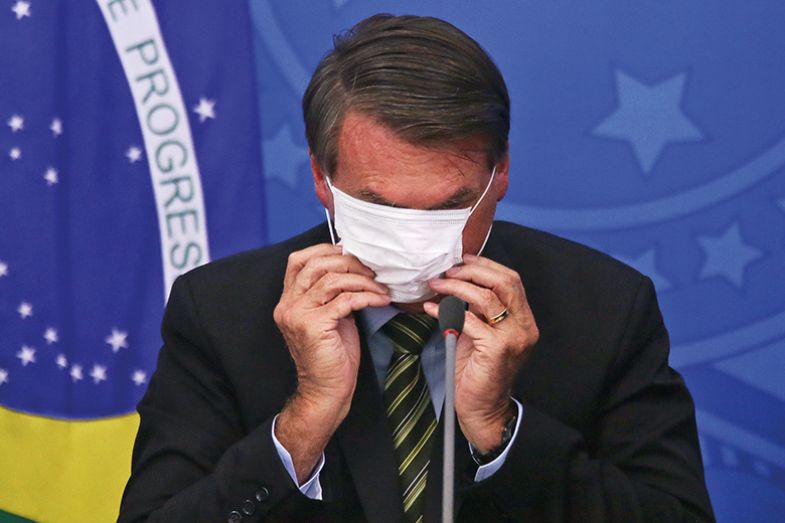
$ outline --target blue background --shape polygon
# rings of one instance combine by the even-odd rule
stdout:
[[[447,19],[477,39],[493,55],[505,76],[512,96],[511,189],[498,211],[499,217],[559,234],[596,247],[638,268],[654,280],[672,340],[671,364],[683,374],[694,396],[709,487],[719,522],[780,522],[785,511],[785,48],[785,3],[775,0],[707,2],[593,1],[469,1],[251,0],[247,2],[167,0],[153,3],[182,92],[201,172],[212,259],[284,239],[325,219],[313,192],[300,107],[301,94],[333,35],[375,12],[427,14]],[[74,421],[132,413],[155,366],[164,297],[158,227],[146,155],[132,162],[126,151],[144,146],[130,91],[96,2],[35,2],[26,18],[0,5],[0,382],[0,406]],[[214,101],[216,116],[203,120],[194,112],[202,97]],[[114,351],[107,339],[117,329],[125,343]],[[19,353],[26,345],[35,349],[35,361],[24,361]],[[8,122],[16,114],[24,116],[24,128],[14,130]],[[62,120],[64,132],[56,135],[48,129],[54,118]],[[49,184],[42,176],[55,167],[60,181]],[[25,301],[33,305],[32,317],[17,311]],[[42,338],[50,327],[57,331],[57,341]],[[97,366],[106,369],[105,379],[91,376]],[[22,158],[9,156],[18,147]]]
[[[251,5],[258,85],[269,239],[279,241],[324,219],[323,211],[313,193],[299,99],[316,64],[331,45],[331,36],[376,12],[427,14],[451,21],[480,42],[500,66],[512,96],[511,188],[497,216],[584,242],[631,264],[654,279],[672,340],[671,364],[684,375],[696,401],[707,479],[719,522],[781,522],[785,504],[785,163],[785,4],[775,1],[737,2],[524,2],[301,0],[253,1]]]

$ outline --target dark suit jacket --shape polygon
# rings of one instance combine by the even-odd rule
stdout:
[[[484,255],[519,271],[542,336],[519,374],[513,395],[525,405],[519,432],[503,467],[489,479],[473,484],[475,468],[460,430],[456,443],[456,519],[461,522],[505,521],[607,523],[710,521],[714,520],[704,481],[692,400],[680,376],[668,366],[669,344],[651,281],[628,267],[586,247],[547,234],[505,222],[496,222]],[[281,244],[233,256],[193,270],[175,281],[163,320],[163,341],[156,371],[138,408],[141,422],[133,454],[132,474],[123,497],[119,522],[189,522],[253,521],[402,522],[403,515],[390,435],[368,348],[364,346],[357,386],[350,413],[328,445],[321,479],[325,501],[311,501],[300,493],[282,465],[271,438],[271,422],[296,387],[295,368],[272,316],[282,290],[283,276],[289,253],[329,239],[326,226],[320,226]],[[427,523],[440,521],[442,441],[436,441],[427,484]]]

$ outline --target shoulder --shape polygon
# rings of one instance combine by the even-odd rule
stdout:
[[[497,221],[494,225],[492,237],[497,243],[500,250],[514,268],[527,272],[534,272],[538,276],[568,280],[574,283],[581,281],[588,283],[594,282],[598,283],[613,280],[635,286],[639,285],[644,277],[640,272],[603,252],[571,240],[549,233],[509,222]]]
[[[618,339],[626,324],[639,310],[650,314],[652,323],[662,322],[652,281],[633,268],[593,248],[541,231],[506,222],[495,222],[492,236],[494,252],[500,262],[519,272],[529,302],[539,322],[550,323],[556,331],[569,331],[591,337],[598,335],[611,339]]]

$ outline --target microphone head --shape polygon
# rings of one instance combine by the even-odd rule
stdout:
[[[466,306],[466,302],[453,296],[447,296],[439,302],[439,327],[442,332],[449,330],[453,330],[460,334],[464,325]]]

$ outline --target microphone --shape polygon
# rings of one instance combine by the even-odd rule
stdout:
[[[462,331],[464,324],[467,303],[453,296],[446,296],[439,304],[439,327],[445,339],[445,377],[444,430],[443,465],[442,523],[453,523],[454,501],[455,417],[454,413],[455,379],[455,365],[457,340]]]
[[[444,335],[447,336],[449,330],[457,337],[462,331],[465,319],[466,303],[458,298],[451,296],[446,296],[439,304],[439,326]]]

